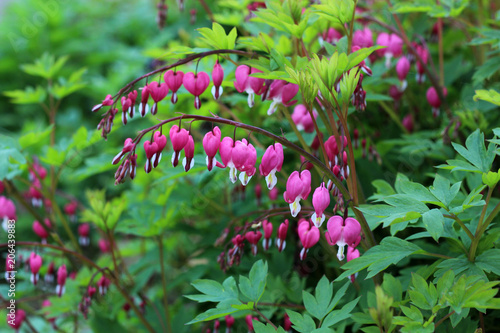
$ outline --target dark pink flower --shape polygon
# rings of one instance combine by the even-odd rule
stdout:
[[[189,133],[186,129],[180,128],[176,125],[173,125],[169,133],[170,138],[172,145],[174,151],[172,155],[172,164],[175,168],[178,164],[180,152],[186,145],[188,141]]]
[[[297,102],[296,100],[292,100],[296,95],[299,90],[299,85],[295,84],[282,80],[274,80],[269,89],[269,93],[267,99],[273,101],[270,106],[267,112],[268,115],[272,115],[276,110],[278,104],[282,104],[286,106],[290,106]]]
[[[26,317],[26,314],[24,310],[20,309],[16,309],[14,313],[13,314],[9,312],[7,314],[7,322],[9,326],[10,326],[17,331],[18,333]]]
[[[260,174],[265,177],[268,189],[271,190],[274,188],[277,182],[276,172],[280,172],[284,161],[283,148],[280,143],[276,143],[268,147],[262,158],[262,161],[259,167]]]
[[[340,216],[333,216],[328,220],[327,225],[328,230],[325,234],[326,239],[331,246],[336,245],[339,247],[337,256],[339,260],[344,260],[344,248],[346,244],[352,247],[356,247],[359,243],[361,238],[360,234],[361,232],[361,227],[359,223],[356,219],[348,217],[344,221],[344,218]]]
[[[414,122],[412,114],[409,114],[405,116],[402,121],[403,126],[406,128],[409,133],[412,133],[414,128]]]
[[[207,166],[209,171],[211,171],[213,167],[217,162],[215,157],[219,149],[221,142],[221,131],[216,125],[212,130],[205,135],[203,139],[203,146],[204,150],[207,155],[206,160]]]
[[[369,28],[365,27],[364,29],[360,30],[356,30],[353,35],[352,44],[352,45],[357,46],[361,48],[369,48],[373,46],[373,36],[371,31]]]
[[[46,241],[49,235],[49,234],[43,226],[39,221],[35,220],[33,223],[32,228],[35,233],[39,237],[41,238],[43,244],[46,244]]]
[[[0,218],[2,221],[2,226],[5,231],[7,231],[8,227],[8,221],[11,220],[17,220],[16,209],[15,205],[14,205],[13,201],[10,200],[3,196],[0,196]]]
[[[148,89],[149,93],[151,97],[154,101],[153,107],[151,109],[151,113],[152,115],[156,115],[158,108],[157,103],[164,99],[167,95],[169,91],[168,87],[166,83],[161,83],[154,81],[150,83],[149,82]]]
[[[300,200],[302,199],[306,200],[311,190],[311,173],[307,170],[303,170],[299,175],[299,171],[294,171],[287,180],[286,189],[284,193],[284,198],[287,203],[289,203],[292,216],[295,218],[301,209]]]
[[[251,249],[252,253],[254,256],[256,255],[258,250],[257,245],[262,236],[262,233],[259,231],[250,231],[245,234],[245,238],[251,245]]]
[[[245,65],[241,65],[236,68],[235,75],[236,80],[233,84],[239,93],[245,92],[248,93],[248,103],[249,107],[253,107],[254,103],[254,94],[259,95],[263,94],[265,79],[257,78],[249,75],[256,73],[261,73],[263,72],[255,68],[251,68]]]
[[[185,156],[183,160],[183,166],[186,172],[188,172],[194,165],[194,142],[193,138],[190,134],[188,137],[188,141],[184,148],[184,152]]]
[[[110,94],[108,94],[104,100],[103,99],[102,103],[96,105],[92,108],[92,112],[95,112],[99,110],[104,106],[110,106],[114,103],[113,98],[114,97]]]
[[[223,90],[221,86],[223,81],[224,75],[224,71],[222,67],[217,60],[212,71],[212,82],[213,80],[212,94],[215,100],[217,100],[223,92]]]
[[[88,246],[90,242],[89,236],[90,230],[90,225],[87,223],[83,223],[78,226],[79,242],[79,244],[83,246]]]
[[[60,266],[57,272],[57,279],[56,294],[60,297],[64,294],[65,290],[65,284],[66,280],[68,273],[67,275],[66,265],[62,264],[64,265]]]
[[[150,95],[148,87],[148,85],[146,85],[142,88],[141,95],[141,102],[139,105],[139,110],[142,117],[143,117],[148,113],[149,109],[148,100]]]
[[[42,265],[42,257],[34,252],[32,252],[29,259],[30,269],[32,274],[30,279],[33,284],[36,285],[39,277],[39,271]]]
[[[262,220],[262,226],[264,233],[263,246],[264,250],[266,250],[267,251],[272,244],[272,240],[271,238],[273,230],[273,225],[268,220],[264,220],[263,222]]]
[[[123,147],[122,151],[115,156],[112,161],[112,164],[117,164],[126,153],[130,152],[135,149],[136,145],[131,138],[127,138],[124,143],[124,147]]]
[[[177,92],[180,88],[181,87],[183,82],[184,75],[185,74],[181,71],[168,70],[164,75],[164,79],[167,85],[172,92],[171,103],[176,104],[178,100],[177,93]]]
[[[419,45],[418,44],[415,48],[417,53],[420,57],[423,62],[423,65],[420,61],[416,60],[417,74],[417,81],[418,83],[422,83],[425,79],[425,66],[427,65],[430,55],[428,49],[423,46]]]
[[[284,219],[286,220],[282,223],[280,225],[277,232],[276,246],[277,246],[279,252],[281,252],[285,249],[286,245],[286,239],[289,223],[288,219]]]
[[[310,222],[305,220],[304,218],[299,221],[298,229],[297,229],[299,237],[303,246],[303,248],[300,253],[300,260],[304,260],[309,249],[316,244],[319,240],[320,236],[320,232],[318,228],[310,224]]]
[[[146,173],[148,173],[152,171],[153,165],[153,161],[155,158],[158,151],[158,146],[156,142],[152,142],[152,143],[148,140],[144,142],[143,146],[145,151],[146,157],[146,163],[144,167]]]
[[[253,145],[249,143],[246,139],[236,141],[234,148],[232,152],[232,159],[235,167],[240,173],[239,178],[243,186],[246,186],[256,171],[255,164],[257,159],[257,155],[256,150]]]
[[[315,193],[314,191],[312,201],[315,212],[312,216],[311,219],[315,226],[319,228],[321,226],[325,219],[324,211],[327,209],[330,203],[330,194],[328,190],[325,186],[325,183],[323,182],[320,187],[316,188]]]
[[[426,96],[428,102],[432,107],[432,112],[434,117],[438,116],[440,111],[439,109],[441,105],[441,101],[436,90],[432,85],[427,91]],[[443,94],[445,98],[447,95],[447,89],[443,87]]]
[[[313,120],[306,106],[302,104],[298,104],[300,105],[295,106],[294,111],[291,116],[293,121],[297,127],[298,130],[303,130],[307,133],[311,133],[315,131]],[[318,114],[314,109],[313,111],[314,119],[317,119]]]
[[[392,57],[399,57],[402,53],[403,40],[399,36],[395,34],[381,33],[377,38],[377,44],[381,46],[385,46],[385,48],[375,51],[380,55],[384,55],[386,59],[386,67],[389,68]]]
[[[207,73],[203,72],[196,73],[191,72],[184,74],[183,83],[184,87],[193,95],[195,96],[195,100],[194,105],[197,110],[201,107],[201,101],[199,97],[205,91],[208,86],[210,82],[210,78]]]

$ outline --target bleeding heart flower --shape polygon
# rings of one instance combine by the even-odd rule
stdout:
[[[264,232],[263,247],[266,252],[272,244],[272,240],[271,238],[273,230],[273,225],[268,220],[264,220],[263,222],[262,220],[262,227]]]
[[[146,163],[144,167],[145,172],[148,173],[152,171],[153,165],[153,161],[155,158],[158,151],[158,146],[156,142],[152,142],[152,143],[148,140],[144,142],[143,146],[145,151],[146,157]]]
[[[375,51],[380,55],[384,55],[386,59],[386,63],[385,64],[388,69],[390,66],[391,58],[400,56],[402,53],[403,40],[399,36],[395,34],[381,33],[377,38],[377,44],[382,46],[386,46],[386,48]]]
[[[90,231],[90,225],[87,223],[83,223],[78,226],[79,242],[80,245],[84,246],[88,246],[90,243],[89,235]]]
[[[324,212],[330,204],[330,194],[326,187],[324,181],[320,187],[316,188],[315,193],[314,191],[312,201],[315,212],[312,216],[311,219],[315,226],[319,228],[325,220],[325,216]]]
[[[207,166],[209,171],[211,171],[213,167],[217,162],[215,157],[219,149],[221,142],[221,131],[216,125],[212,130],[205,135],[203,139],[203,146],[204,150],[207,155],[206,160]]]
[[[407,86],[407,83],[406,78],[409,72],[410,68],[410,63],[408,59],[404,56],[402,56],[398,61],[396,65],[396,70],[398,77],[401,82],[401,91],[405,90]]]
[[[277,182],[276,172],[280,172],[284,161],[283,148],[280,143],[276,143],[268,147],[262,158],[262,161],[259,167],[260,174],[265,177],[268,189],[271,190],[274,188]]]
[[[232,183],[235,183],[237,180],[237,170],[234,164],[232,155],[235,145],[232,138],[226,137],[222,139],[219,150],[222,162],[224,167],[228,167],[230,172],[229,173],[229,177]]]
[[[365,27],[364,29],[355,31],[353,35],[352,42],[353,45],[358,46],[362,48],[369,48],[373,46],[373,36],[371,31],[369,28]]]
[[[92,108],[92,112],[95,112],[102,108],[104,106],[109,106],[113,105],[114,102],[113,97],[111,94],[108,94],[105,99],[104,99],[102,103],[96,105]]]
[[[157,151],[154,159],[153,160],[153,167],[156,168],[161,160],[162,156],[162,152],[166,146],[167,142],[167,137],[160,132],[162,131],[156,131],[153,136],[154,141],[157,145]]]
[[[42,265],[42,257],[33,252],[32,252],[29,259],[30,267],[32,273],[30,279],[33,284],[36,285],[39,277],[39,271]]]
[[[33,223],[32,227],[33,231],[37,234],[37,236],[41,238],[41,242],[42,244],[46,244],[47,243],[47,239],[49,235],[49,234],[43,226],[39,221],[35,220]]]
[[[151,109],[151,113],[152,115],[156,115],[158,108],[157,103],[164,99],[167,95],[169,91],[168,87],[165,82],[160,84],[159,82],[154,81],[148,84],[148,90],[151,97],[154,101],[153,107]]]
[[[268,115],[272,115],[276,111],[277,105],[281,103],[286,106],[293,105],[297,100],[292,100],[295,96],[299,90],[299,85],[295,84],[282,80],[274,80],[269,89],[269,93],[267,99],[273,101],[270,106],[267,112]]]
[[[143,117],[148,113],[149,109],[148,100],[150,95],[148,87],[148,85],[146,85],[142,88],[141,95],[141,102],[139,105],[139,110],[142,117]]]
[[[232,153],[232,159],[235,166],[237,170],[241,172],[239,178],[243,186],[246,186],[256,171],[255,164],[257,159],[257,155],[256,150],[253,145],[249,143],[245,138],[240,141],[236,141],[235,146]]]
[[[298,130],[303,130],[307,133],[311,133],[315,131],[313,120],[306,106],[302,104],[298,104],[300,105],[295,106],[294,111],[291,116],[293,121],[297,127]],[[317,119],[318,114],[314,109],[313,111],[314,119]]]
[[[224,71],[222,67],[217,60],[212,71],[212,82],[213,80],[212,94],[215,100],[217,100],[223,92],[223,90],[221,86],[223,81],[224,75]]]
[[[428,49],[423,46],[417,45],[415,48],[417,53],[420,57],[423,62],[423,64],[419,61],[417,59],[416,63],[417,71],[417,75],[416,80],[417,78],[417,83],[422,83],[425,79],[425,66],[427,65],[430,55]]]
[[[289,223],[288,219],[284,219],[286,220],[284,222],[280,224],[277,234],[276,245],[278,249],[279,252],[281,252],[285,249],[286,245],[286,239]]]
[[[13,201],[10,200],[3,196],[0,196],[0,219],[2,219],[2,226],[5,231],[7,231],[8,227],[8,221],[11,220],[17,220],[16,209],[15,205],[14,205]]]
[[[191,135],[188,135],[188,140],[184,148],[184,152],[185,156],[183,160],[183,166],[186,172],[188,172],[194,165],[194,141]]]
[[[432,85],[427,91],[426,96],[428,102],[432,107],[432,112],[434,117],[440,116],[439,115],[440,111],[439,109],[441,105],[441,101],[436,90]],[[447,89],[443,87],[443,94],[445,98],[447,95]]]
[[[67,275],[66,265],[62,264],[64,265],[60,266],[57,272],[57,279],[56,294],[60,297],[64,294],[65,290],[65,284],[66,280],[68,273]]]
[[[184,129],[180,129],[177,125],[173,125],[171,129],[169,134],[172,145],[174,151],[172,155],[172,164],[175,168],[178,164],[179,156],[180,152],[186,145],[188,141],[189,133],[188,131]]]
[[[331,246],[336,245],[339,247],[337,257],[341,262],[344,258],[344,249],[345,245],[356,247],[359,243],[361,239],[360,232],[361,234],[361,227],[359,223],[356,219],[348,217],[344,221],[344,218],[340,216],[333,216],[328,220],[327,225],[328,230],[325,234],[326,239]]]
[[[176,104],[178,100],[177,91],[179,90],[183,83],[184,73],[181,71],[168,70],[164,75],[164,78],[165,82],[170,90],[172,90],[172,94],[171,101],[174,104]]]
[[[303,170],[299,175],[299,171],[294,171],[287,180],[286,189],[284,193],[284,198],[287,203],[289,203],[292,216],[296,217],[301,210],[300,199],[306,200],[311,190],[311,173],[307,170]]]
[[[360,257],[360,255],[359,250],[350,246],[349,245],[347,249],[347,253],[346,257],[347,261],[348,262],[355,259]],[[358,273],[356,273],[350,276],[350,278],[351,282],[354,283],[356,276],[357,278]]]
[[[112,163],[114,165],[118,163],[124,155],[126,153],[130,152],[135,149],[136,145],[131,138],[127,138],[124,143],[124,146],[121,152],[119,153],[113,158]]]
[[[257,78],[249,75],[256,73],[261,73],[263,72],[255,68],[251,68],[245,65],[241,65],[236,68],[235,75],[236,80],[233,84],[239,93],[245,92],[248,93],[248,104],[250,108],[254,106],[254,95],[261,95],[263,92],[265,79]]]
[[[206,72],[200,72],[196,74],[192,72],[184,74],[183,82],[184,86],[191,94],[195,96],[195,100],[194,105],[197,110],[201,107],[201,101],[199,97],[205,91],[208,86],[210,82],[210,78]]]
[[[256,256],[256,255],[258,251],[257,245],[259,241],[262,236],[262,233],[259,231],[250,231],[245,234],[246,241],[247,240],[251,245],[251,250],[253,255]]]
[[[24,310],[20,309],[15,309],[14,315],[13,319],[11,316],[13,315],[9,312],[7,315],[7,320],[6,320],[9,326],[16,330],[16,333],[19,332],[20,328],[21,328],[22,324],[26,318],[26,314]]]
[[[303,248],[300,253],[300,260],[304,260],[309,249],[316,244],[319,240],[320,236],[320,232],[318,228],[310,224],[310,222],[304,219],[300,219],[298,227],[298,234],[302,244]]]

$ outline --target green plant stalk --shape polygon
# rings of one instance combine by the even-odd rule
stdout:
[[[470,247],[469,256],[469,261],[473,262],[475,260],[475,256],[479,242],[486,229],[487,226],[485,222],[486,227],[483,226],[483,222],[489,202],[493,193],[494,187],[489,187],[488,192],[483,209],[482,209],[480,217],[476,231]],[[498,213],[494,210],[487,219],[490,220],[489,224],[494,217]],[[497,205],[495,209],[499,206]],[[491,220],[490,219],[491,216]]]
[[[348,45],[347,54],[349,55],[351,52],[352,47],[353,31],[355,19],[355,15],[356,11],[357,0],[354,0],[353,12],[352,15],[348,37]]]
[[[70,239],[76,251],[80,253],[82,252],[76,239],[74,235],[69,226],[68,222],[62,213],[57,203],[54,198],[54,196],[51,192],[50,195],[49,200],[51,201],[53,209],[58,216],[61,221],[62,225]]]
[[[453,214],[449,214],[451,215],[444,215],[444,217],[447,217],[452,219],[456,221],[466,233],[471,240],[475,239],[474,238],[474,236],[471,231],[467,227],[462,220],[455,215]]]
[[[267,317],[258,310],[255,304],[254,305],[254,311],[255,311],[268,323],[276,330],[278,329],[275,324],[270,321]]]
[[[173,332],[172,330],[169,309],[168,297],[167,288],[166,277],[164,263],[164,259],[163,242],[162,237],[158,236],[159,253],[160,257],[161,271],[162,278],[163,296],[167,326],[168,328],[168,332]]]

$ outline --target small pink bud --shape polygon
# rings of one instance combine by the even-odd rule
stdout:
[[[67,275],[66,265],[62,264],[64,265],[60,266],[57,272],[57,279],[56,294],[60,297],[64,294],[65,290],[65,284],[66,280],[68,273]]]
[[[203,139],[203,146],[204,150],[207,155],[206,160],[207,166],[209,171],[211,171],[213,167],[217,162],[215,158],[216,155],[221,143],[221,132],[219,127],[215,126],[212,130],[206,133]]]
[[[194,145],[194,141],[191,135],[188,136],[188,141],[184,148],[185,158],[184,156],[183,162],[183,166],[185,171],[188,172],[194,165],[194,150],[195,146]]]
[[[273,225],[268,220],[264,220],[263,222],[262,220],[262,226],[264,233],[263,246],[264,250],[266,250],[267,251],[272,244],[272,240],[271,238],[273,230]]]
[[[101,104],[99,104],[95,105],[92,109],[92,112],[95,112],[99,110],[104,106],[110,106],[114,103],[112,94],[111,96],[109,93],[104,100],[103,100]]]
[[[42,257],[33,252],[30,255],[29,261],[30,265],[31,273],[31,282],[35,285],[36,285],[39,277],[39,271],[42,265]]]
[[[412,133],[414,128],[414,122],[412,114],[409,114],[405,116],[402,121],[403,126],[406,128],[409,133]]]
[[[401,90],[405,89],[407,84],[406,82],[406,78],[409,72],[410,68],[410,63],[408,59],[404,56],[402,56],[398,61],[396,65],[396,71],[399,79],[402,83],[402,87]]]
[[[84,246],[88,246],[90,243],[89,235],[90,231],[90,225],[87,223],[83,223],[78,226],[79,242],[80,245]]]
[[[257,255],[257,245],[262,236],[262,233],[259,231],[250,231],[245,234],[245,236],[246,240],[251,244],[252,252],[253,256]]]
[[[224,71],[222,67],[217,60],[212,71],[212,82],[213,80],[212,94],[215,100],[217,100],[220,96],[222,94],[223,90],[221,86],[223,81],[224,75]]]
[[[43,244],[46,244],[46,241],[49,235],[49,234],[43,226],[39,221],[35,220],[33,223],[32,227],[33,231],[37,234],[37,236],[41,238]]]
[[[300,260],[304,260],[309,249],[313,246],[318,242],[320,237],[320,233],[319,229],[304,219],[300,219],[298,227],[298,234],[302,244],[303,248],[300,253]]]

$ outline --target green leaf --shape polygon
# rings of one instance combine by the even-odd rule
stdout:
[[[56,74],[60,71],[68,59],[68,56],[64,56],[56,60],[54,56],[50,56],[48,53],[44,53],[41,58],[37,59],[34,64],[26,64],[21,66],[21,69],[28,74],[35,76],[39,76],[46,79],[50,79],[54,78]]]
[[[190,322],[186,323],[186,325],[190,325],[195,323],[214,320],[219,318],[224,317],[230,314],[235,314],[233,313],[238,312],[241,310],[230,307],[219,307],[221,308],[216,308],[210,309],[198,315],[192,320]]]
[[[490,249],[479,255],[476,259],[475,264],[480,268],[489,274],[491,272],[499,276],[500,276],[500,249]]]
[[[26,164],[26,160],[24,156],[20,151],[21,148],[18,142],[14,139],[8,136],[0,134],[0,161],[2,161],[0,164],[0,180],[6,179],[10,180],[22,172],[20,166]]]
[[[301,333],[307,333],[311,332],[316,329],[316,325],[313,319],[307,314],[302,315],[296,312],[290,310],[286,310],[294,329]]]
[[[321,320],[325,317],[330,310],[329,307],[330,303],[333,293],[333,286],[325,276],[323,276],[318,283],[316,287],[315,293],[315,297],[306,291],[303,291],[303,300],[307,311],[314,317]]]
[[[282,327],[278,327],[278,330],[275,330],[274,327],[269,324],[265,324],[261,322],[257,321],[253,321],[253,325],[254,331],[256,333],[277,333],[275,332],[282,333],[286,333],[286,332]]]
[[[4,91],[4,95],[10,98],[12,103],[19,104],[35,104],[42,103],[46,98],[46,93],[45,89],[39,86],[35,88],[29,86],[24,89],[26,90],[22,90]]]
[[[190,295],[184,296],[189,299],[194,300],[198,302],[234,302],[234,304],[242,304],[238,300],[238,291],[234,277],[230,277],[223,281],[222,285],[216,281],[203,279],[194,281],[192,284],[196,289],[202,293],[197,295]]]
[[[458,153],[484,173],[490,171],[492,163],[496,155],[493,152],[494,147],[489,147],[487,152],[484,142],[484,135],[477,128],[466,140],[465,147],[455,143],[452,143],[453,147]]]
[[[351,313],[354,308],[357,304],[361,297],[361,296],[343,306],[341,310],[335,310],[328,314],[324,320],[323,321],[321,327],[327,328],[332,326],[336,324],[341,321],[351,317]]]
[[[67,152],[66,151],[62,151],[53,147],[48,147],[46,154],[40,158],[41,160],[42,161],[50,165],[57,166],[61,166],[64,162],[65,161]]]
[[[482,180],[484,184],[490,187],[495,187],[495,186],[500,180],[500,172],[493,172],[489,171],[488,173],[483,173],[482,176]]]
[[[363,256],[346,263],[341,267],[346,270],[334,281],[339,281],[368,267],[368,272],[367,279],[372,277],[380,272],[392,264],[395,264],[413,254],[416,254],[424,250],[419,247],[409,242],[396,237],[387,237],[382,240],[380,245],[370,248]]]
[[[440,236],[441,237],[444,231],[444,218],[441,212],[437,209],[433,209],[429,211],[422,214],[422,221],[430,235],[434,238],[437,242]]]
[[[19,140],[19,144],[23,150],[33,145],[41,143],[49,136],[52,131],[53,125],[49,126],[43,130],[38,132],[31,132],[20,137]]]
[[[254,302],[258,302],[264,292],[267,280],[268,264],[262,260],[258,260],[252,267],[249,274],[249,278],[243,277],[245,276],[240,276],[239,283],[239,287],[243,295],[244,295]]]
[[[483,100],[493,104],[498,105],[500,106],[500,93],[492,89],[490,90],[476,90],[476,95],[473,97],[474,101],[481,100]]]
[[[429,187],[430,192],[440,201],[447,207],[448,207],[451,202],[455,197],[460,189],[461,182],[455,183],[450,188],[450,181],[446,178],[438,174],[437,173],[433,183],[433,186]]]

